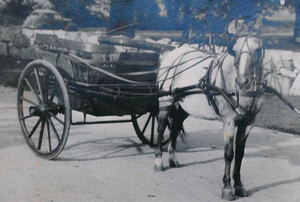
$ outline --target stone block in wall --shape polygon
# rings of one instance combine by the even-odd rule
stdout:
[[[30,47],[28,48],[21,48],[20,51],[20,58],[25,59],[33,60],[36,59],[36,52],[34,47]]]
[[[13,45],[15,48],[19,48],[30,47],[30,40],[29,38],[25,36],[20,34],[21,35],[15,35],[13,43]]]
[[[294,52],[293,55],[293,59],[292,57],[294,67],[299,71],[300,71],[300,52]]]
[[[21,52],[19,48],[11,47],[10,48],[9,53],[10,51],[10,56],[15,57],[20,57],[20,52]]]
[[[32,60],[36,59],[36,54],[35,49],[34,47],[24,48],[19,48],[11,47],[10,50],[10,56],[13,57],[25,59]]]
[[[5,43],[1,41],[0,42],[0,55],[7,56],[7,48],[6,45],[7,47],[6,43]]]
[[[295,71],[296,67],[294,65],[294,60],[295,56],[294,55],[295,53],[291,51],[279,50],[274,50],[276,49],[269,50],[269,49],[265,51],[265,56],[263,62],[263,66],[268,84],[270,86],[274,88],[281,93],[285,95],[289,94],[290,89],[292,86],[297,75],[297,71]]]
[[[298,74],[291,87],[289,90],[289,95],[298,96],[300,96],[300,74]]]

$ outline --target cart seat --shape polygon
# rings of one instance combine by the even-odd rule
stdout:
[[[155,82],[157,74],[155,70],[157,69],[159,61],[159,54],[157,53],[134,52],[133,52],[124,52],[120,54],[119,61],[116,66],[116,73],[121,76],[127,79],[140,82]],[[136,72],[141,72],[142,74],[138,76],[130,73],[138,73]],[[144,74],[143,73],[143,72],[148,72]]]

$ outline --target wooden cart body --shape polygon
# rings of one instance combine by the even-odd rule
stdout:
[[[148,112],[157,106],[157,95],[156,82],[157,68],[159,57],[159,53],[153,52],[127,52],[115,53],[115,48],[111,45],[98,45],[58,39],[52,35],[37,35],[36,42],[40,47],[37,51],[37,59],[42,59],[48,61],[56,67],[67,82],[71,108],[84,113],[96,116],[101,116],[116,115],[120,116],[125,115],[140,114]],[[137,76],[131,72],[139,73],[144,72],[151,72]],[[104,73],[106,72],[114,75],[112,76]],[[62,52],[68,49],[72,51]],[[103,70],[103,72],[98,71]]]

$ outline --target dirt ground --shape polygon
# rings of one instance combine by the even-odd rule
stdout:
[[[224,166],[223,153],[223,142],[220,132],[222,124],[218,122],[199,120],[189,118],[185,124],[188,135],[188,148],[179,140],[179,144],[177,156],[182,166],[176,169],[170,168],[167,163],[168,155],[164,154],[164,163],[166,170],[161,173],[153,172],[154,150],[138,140],[131,123],[76,126],[71,127],[69,138],[65,149],[56,160],[51,161],[40,159],[32,153],[23,140],[17,119],[16,102],[16,89],[0,86],[0,183],[0,201],[6,202],[17,201],[23,202],[98,201],[170,201],[176,202],[189,201],[221,201],[222,178]],[[246,155],[243,162],[242,173],[243,182],[250,195],[246,198],[237,198],[237,201],[273,202],[290,201],[295,202],[300,200],[299,188],[300,184],[300,140],[299,136],[258,128],[254,128],[247,143]]]

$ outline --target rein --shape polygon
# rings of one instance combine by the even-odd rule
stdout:
[[[172,83],[174,82],[175,77],[190,69],[203,62],[210,58],[214,58],[216,56],[210,55],[206,57],[198,57],[192,58],[186,61],[182,62],[180,61],[184,58],[183,57],[190,53],[197,52],[200,50],[194,50],[185,53],[177,57],[173,62],[171,66],[168,66],[169,69],[168,69],[166,74],[164,78],[162,79],[158,79],[157,82],[162,82],[161,86],[160,84],[160,89],[162,89],[164,84],[165,84],[165,81],[169,80],[173,80]],[[174,68],[176,68],[182,64],[184,64],[193,60],[195,60],[196,59],[200,59],[202,60],[198,61],[182,70],[178,72],[174,71],[174,74],[171,76],[169,76],[170,70]],[[175,65],[174,65],[176,61],[178,61],[179,59],[179,63]],[[170,88],[171,90],[171,86],[172,86],[171,84]],[[164,71],[163,75],[165,73]]]

